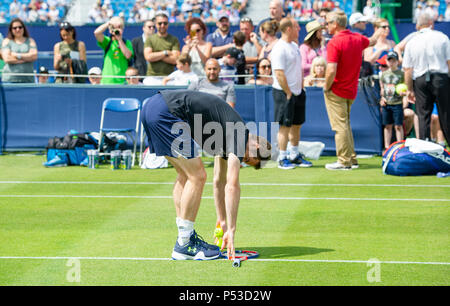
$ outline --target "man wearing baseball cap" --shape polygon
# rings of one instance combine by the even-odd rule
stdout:
[[[351,32],[360,34],[369,37],[366,31],[366,25],[369,20],[370,19],[359,12],[355,12],[350,16],[349,20],[350,30]],[[360,77],[364,77],[372,75],[374,73],[373,68],[371,63],[363,59],[360,72]]]
[[[361,34],[365,36],[368,36],[366,32],[366,25],[368,21],[368,18],[359,12],[355,12],[350,16],[349,21],[350,26],[352,32]]]
[[[39,69],[38,83],[42,84],[43,83],[48,83],[49,76],[49,72],[47,68],[45,66],[41,66]]]
[[[211,56],[214,58],[220,58],[224,55],[226,50],[234,46],[233,41],[233,36],[230,30],[230,22],[229,17],[226,13],[222,13],[218,15],[216,24],[217,28],[216,31],[210,34],[206,37],[206,41],[212,44],[213,47]]]
[[[97,85],[101,83],[102,70],[98,67],[91,67],[88,72],[89,77],[89,81],[92,85],[93,84]]]

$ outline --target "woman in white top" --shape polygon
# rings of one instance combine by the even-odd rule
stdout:
[[[198,18],[193,17],[186,22],[185,29],[189,35],[185,38],[185,44],[182,49],[182,53],[189,54],[192,60],[191,69],[196,75],[201,77],[205,76],[204,66],[207,60],[211,57],[212,49],[212,44],[209,42],[207,42],[203,39],[206,35],[206,26],[202,20]]]

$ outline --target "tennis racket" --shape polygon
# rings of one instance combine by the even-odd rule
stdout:
[[[234,267],[240,267],[241,262],[249,259],[253,259],[258,257],[259,255],[259,253],[255,251],[243,250],[236,250],[235,253],[235,258],[232,265]],[[227,251],[224,251],[221,253],[221,257],[227,259]]]

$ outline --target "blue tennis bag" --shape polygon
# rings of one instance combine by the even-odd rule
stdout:
[[[63,137],[54,137],[49,139],[47,147],[47,162],[43,163],[45,167],[58,167],[70,165],[80,165],[87,159],[87,150],[92,150],[97,148],[97,141],[87,133],[73,133],[72,131]]]
[[[384,174],[403,176],[435,175],[439,172],[450,172],[450,156],[449,152],[439,145],[434,143],[418,139],[408,138],[407,140],[394,143],[387,149],[383,156],[382,168]]]

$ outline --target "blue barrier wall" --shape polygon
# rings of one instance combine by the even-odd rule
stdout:
[[[3,124],[2,136],[3,148],[7,150],[30,149],[41,149],[46,147],[49,138],[56,136],[64,136],[69,130],[74,129],[80,132],[91,132],[99,130],[102,102],[109,97],[133,97],[142,101],[156,93],[160,88],[155,87],[131,86],[53,85],[27,85],[3,84],[4,99],[0,100],[1,104],[0,110]],[[382,137],[378,107],[370,106],[363,95],[359,94],[352,108],[351,121],[357,153],[380,154],[382,149]],[[329,124],[324,102],[322,88],[307,88],[306,122],[302,129],[302,141],[320,141],[326,144],[325,151],[335,152],[334,135]],[[273,109],[272,88],[264,86],[236,86],[237,101],[236,108],[241,115],[245,122],[269,122],[268,129],[273,118]],[[133,119],[129,117],[110,117],[110,120],[105,122],[106,126],[124,127],[125,122],[133,127]],[[274,135],[275,131],[267,130],[267,136]]]

